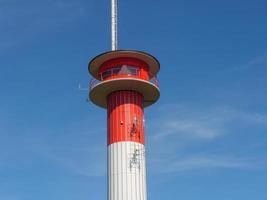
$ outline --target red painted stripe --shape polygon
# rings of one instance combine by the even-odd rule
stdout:
[[[108,145],[116,142],[123,141],[131,141],[138,142],[144,145],[144,128],[143,121],[144,115],[143,108],[142,103],[143,105],[143,96],[137,92],[133,91],[118,91],[109,95],[108,100],[108,119],[107,117],[108,123],[108,136],[107,134]]]
[[[117,58],[109,60],[101,65],[99,72],[100,73],[112,68],[119,66],[126,65],[135,66],[141,69],[148,71],[148,64],[141,60],[134,58],[128,58],[122,57],[124,58]]]
[[[130,75],[136,78],[147,80],[149,79],[149,69],[148,64],[141,60],[134,58],[126,58],[122,57],[124,58],[117,58],[110,60],[102,64],[99,70],[99,78],[103,78],[104,80],[118,78],[126,78]],[[123,66],[130,66],[136,69],[139,72],[135,75],[133,75],[125,73],[113,73],[112,69],[116,68],[117,69]],[[104,77],[100,75],[103,73],[106,72],[106,74]]]

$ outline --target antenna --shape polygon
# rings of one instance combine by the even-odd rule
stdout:
[[[117,0],[111,0],[111,33],[112,45],[111,43],[112,47],[112,51],[116,51],[118,46],[117,35]]]

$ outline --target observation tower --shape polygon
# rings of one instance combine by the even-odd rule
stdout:
[[[106,52],[97,56],[91,60],[88,66],[89,73],[93,76],[90,85],[89,97],[92,102],[98,106],[107,109],[107,156],[108,162],[107,166],[108,182],[108,200],[147,200],[146,175],[144,122],[144,108],[149,106],[156,102],[160,96],[159,85],[156,76],[160,69],[160,65],[157,59],[151,55],[142,51],[130,50],[117,50],[117,0],[112,0],[112,51]]]

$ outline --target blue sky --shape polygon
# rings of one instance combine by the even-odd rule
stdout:
[[[267,23],[267,2],[263,0],[231,0],[217,1],[205,0],[201,1],[185,0],[174,1],[145,0],[125,1],[119,0],[119,48],[124,49],[136,49],[146,51],[157,57],[161,63],[159,78],[161,89],[161,100],[146,110],[146,137],[149,199],[218,200],[266,200],[267,170]],[[93,0],[0,0],[0,128],[0,200],[65,200],[106,199],[106,111],[86,102],[87,92],[78,90],[79,83],[85,88],[90,80],[87,70],[88,61],[99,53],[110,50],[109,1]]]

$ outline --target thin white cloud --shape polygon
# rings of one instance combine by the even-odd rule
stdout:
[[[182,158],[174,160],[160,160],[154,161],[153,166],[157,165],[156,170],[155,168],[154,172],[159,173],[171,173],[182,172],[199,170],[214,169],[247,169],[254,168],[255,166],[255,162],[251,162],[251,160],[247,159],[241,159],[238,157],[216,155],[196,155],[192,156],[189,156]]]
[[[253,68],[263,67],[267,67],[267,54],[263,54],[265,55],[258,56],[254,58],[253,58],[246,64],[239,66],[234,67],[229,71],[237,71]]]
[[[152,129],[155,130],[152,139],[158,140],[159,139],[164,139],[164,137],[174,136],[179,137],[184,137],[194,139],[198,139],[209,140],[218,137],[223,134],[223,121],[220,116],[216,114],[216,118],[212,112],[206,112],[196,111],[181,105],[163,105],[159,110],[160,114],[157,116],[159,116],[153,124]]]
[[[161,125],[161,132],[158,132],[160,133],[154,135],[154,139],[162,139],[162,137],[166,137],[169,135],[174,135],[186,137],[196,138],[203,139],[207,140],[215,138],[221,134],[221,130],[218,128],[216,128],[214,124],[210,125],[206,122],[187,119],[165,119]]]
[[[106,143],[104,139],[105,138],[106,128],[99,128],[100,126],[87,126],[85,132],[83,128],[79,130],[77,124],[68,131],[64,133],[65,135],[64,139],[70,142],[72,141],[76,144],[72,146],[66,143],[59,146],[56,144],[46,144],[46,150],[40,152],[43,157],[48,160],[51,165],[56,165],[70,173],[75,175],[91,177],[94,176],[104,176],[106,173]],[[91,121],[91,119],[87,120],[85,121]]]
[[[23,3],[18,2],[6,1],[2,2],[2,6],[0,6],[0,22],[2,25],[0,28],[1,33],[0,44],[0,50],[11,48],[15,46],[23,44],[28,41],[36,39],[40,37],[47,37],[49,33],[53,33],[57,30],[69,26],[69,24],[74,22],[85,14],[85,9],[83,3],[79,0],[75,1],[73,0],[61,1],[57,0],[55,1],[50,0],[48,1],[23,1]]]
[[[236,132],[239,126],[242,126],[267,128],[267,115],[259,113],[251,113],[237,110],[227,107],[222,107],[208,108],[205,110],[186,105],[175,105],[163,105],[159,110],[160,114],[156,114],[157,118],[153,120],[153,124],[148,127],[148,132],[153,134],[149,135],[150,151],[149,153],[150,167],[154,173],[161,173],[166,172],[171,173],[207,169],[240,169],[257,168],[261,158],[256,159],[248,157],[244,155],[229,156],[229,152],[226,148],[221,149],[215,145],[217,141],[223,140],[225,135],[236,134],[244,134]],[[203,149],[195,148],[205,143],[205,147],[212,145],[208,148]],[[263,163],[266,167],[266,158]],[[243,143],[241,139],[239,143]]]
[[[260,56],[253,59],[249,62],[249,65],[263,65],[263,63],[266,67],[267,65],[267,54]]]
[[[102,121],[96,115],[78,119],[77,121],[66,122],[65,127],[48,129],[37,127],[37,130],[31,128],[31,132],[14,129],[13,123],[8,126],[0,126],[0,175],[6,173],[6,171],[15,170],[26,169],[30,168],[40,161],[45,161],[51,170],[60,170],[64,171],[68,174],[72,174],[82,176],[104,176],[106,173],[106,149],[105,136],[106,128],[98,126],[93,126],[87,123],[93,121],[92,118],[97,121]],[[0,120],[0,125],[5,123]]]
[[[267,115],[262,114],[258,113],[250,113],[234,111],[232,113],[233,117],[234,117],[239,120],[244,122],[253,124],[258,125],[267,125]]]
[[[14,195],[0,195],[0,199],[7,200],[20,200],[23,199],[19,197]]]
[[[216,107],[212,109],[210,108],[204,111],[203,109],[193,109],[188,106],[174,105],[163,105],[164,109],[160,108],[158,117],[150,128],[151,128],[154,133],[152,137],[154,139],[164,139],[164,137],[169,137],[170,135],[180,137],[185,137],[195,139],[211,140],[224,135],[231,132],[231,128],[229,124],[237,121],[240,123],[250,124],[258,126],[258,125],[267,126],[267,115],[258,113],[252,113],[246,112],[224,107],[220,108]],[[171,112],[169,112],[169,107],[171,107]]]
[[[106,149],[101,147],[102,148],[97,148],[94,146],[88,146],[88,149],[81,149],[77,150],[73,153],[68,153],[71,155],[59,154],[55,152],[46,152],[46,158],[47,158],[54,163],[58,165],[62,168],[68,171],[73,174],[82,176],[86,176],[90,177],[95,176],[104,176],[106,173]]]

